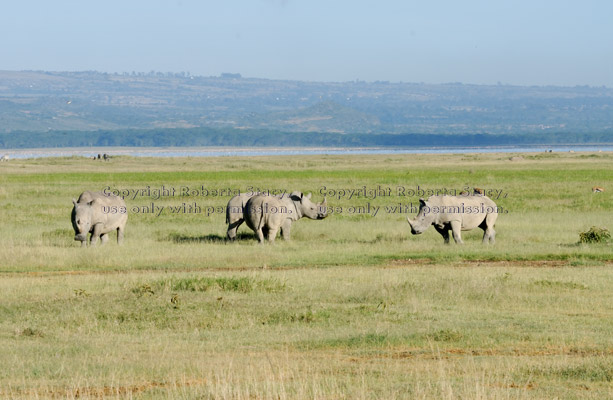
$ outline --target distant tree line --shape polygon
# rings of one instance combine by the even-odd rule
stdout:
[[[202,127],[183,129],[118,130],[76,131],[58,131],[36,132],[17,131],[6,133],[0,133],[0,148],[96,147],[101,146],[168,147],[211,146],[250,147],[316,147],[413,147],[417,146],[438,147],[508,146],[517,145],[558,144],[613,143],[613,130],[598,132],[544,132],[537,135],[531,134],[409,134],[350,134],[303,132],[283,132],[271,130],[243,130],[228,128],[208,128]]]

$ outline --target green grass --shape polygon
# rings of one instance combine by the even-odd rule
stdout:
[[[349,156],[158,159],[117,158],[105,165],[75,158],[16,161],[0,164],[0,347],[0,397],[9,398],[374,398],[612,398],[611,379],[613,372],[613,290],[612,249],[610,243],[578,244],[579,233],[594,225],[611,229],[613,204],[609,191],[593,195],[590,187],[612,183],[613,156],[605,152],[590,158],[578,153],[544,157],[526,157],[520,162],[508,162],[509,155]],[[393,196],[328,197],[328,204],[344,209],[322,221],[299,220],[292,228],[292,241],[260,245],[243,225],[237,243],[225,243],[224,213],[163,213],[159,216],[130,212],[124,246],[117,246],[113,239],[105,246],[83,249],[74,241],[70,223],[71,199],[84,190],[110,187],[134,189],[148,186],[218,189],[281,188],[311,192],[318,202],[322,186],[337,189],[390,187]],[[411,237],[405,214],[384,212],[386,206],[417,201],[417,196],[399,198],[395,189],[419,187],[426,189],[476,187],[499,189],[508,195],[495,201],[509,211],[497,220],[497,244],[482,246],[480,232],[464,232],[465,246],[446,245],[435,230]],[[199,196],[126,199],[128,207],[173,206],[194,202],[202,208],[225,206],[229,196]],[[376,216],[346,212],[351,207],[369,207],[382,207]]]

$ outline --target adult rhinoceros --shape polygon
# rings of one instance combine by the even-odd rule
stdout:
[[[449,230],[451,230],[456,243],[462,244],[461,231],[467,231],[478,227],[484,230],[483,243],[495,243],[494,225],[498,216],[498,208],[492,200],[485,196],[480,195],[454,196],[439,195],[429,197],[427,201],[420,197],[420,208],[418,214],[414,220],[407,218],[412,234],[421,234],[432,225],[443,236],[445,243],[449,243]]]
[[[324,219],[327,215],[327,203],[325,197],[323,202],[319,204],[311,202],[311,194],[304,195],[302,192],[294,192],[287,196],[280,198],[274,196],[262,195],[257,195],[252,197],[248,200],[244,209],[244,219],[247,224],[256,234],[260,243],[263,243],[265,236],[270,242],[274,241],[279,230],[281,230],[284,241],[290,239],[290,231],[292,222],[304,217],[312,219]]]
[[[226,210],[226,223],[228,224],[227,233],[227,239],[231,240],[235,240],[237,235],[237,231],[239,227],[244,221],[244,209],[249,199],[255,195],[255,193],[242,193],[231,198],[228,203]]]
[[[226,224],[228,224],[227,233],[227,239],[234,241],[237,236],[237,231],[239,227],[244,221],[244,209],[248,200],[252,197],[261,193],[253,192],[246,192],[248,193],[243,193],[233,196],[228,202],[226,209]],[[289,195],[283,192],[282,194],[276,195],[274,197],[281,199]]]
[[[126,222],[128,217],[126,204],[121,198],[114,195],[108,195],[98,192],[85,191],[80,195],[78,200],[73,199],[73,209],[71,215],[71,219],[75,234],[74,240],[81,241],[81,247],[87,247],[87,234],[91,233],[90,244],[95,246],[99,237],[103,245],[108,239],[108,233],[117,230],[117,241],[120,245],[123,240]]]

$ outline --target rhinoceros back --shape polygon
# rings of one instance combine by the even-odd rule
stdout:
[[[234,223],[238,221],[242,221],[244,217],[243,216],[243,210],[247,202],[252,196],[251,194],[242,193],[231,198],[227,204],[226,213],[226,223],[229,224]]]
[[[284,220],[287,218],[286,206],[277,196],[257,195],[250,198],[244,209],[245,217],[245,221],[251,229],[255,230],[260,229],[264,226],[279,228]]]
[[[468,196],[431,196],[428,200],[428,205],[433,208],[439,206],[439,211],[437,216],[438,222],[448,222],[454,220],[461,220],[463,228],[471,229],[480,225],[488,214],[497,213],[497,206],[490,198],[480,195],[470,195]]]

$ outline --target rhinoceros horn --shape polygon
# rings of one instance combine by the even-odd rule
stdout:
[[[320,203],[319,207],[321,212],[319,213],[319,217],[322,219],[327,217],[328,216],[327,207],[327,201],[326,196],[324,196],[324,200]]]

